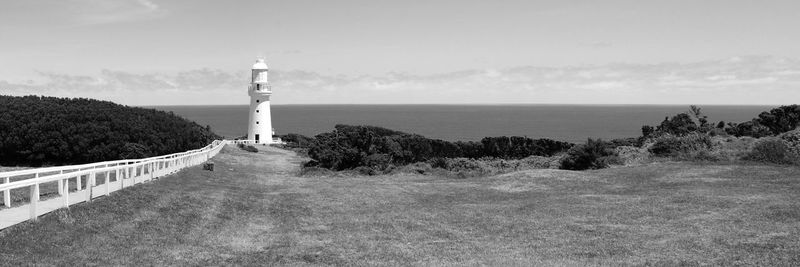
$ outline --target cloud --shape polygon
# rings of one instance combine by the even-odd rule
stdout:
[[[71,0],[69,3],[75,13],[76,18],[79,24],[87,25],[104,24],[151,19],[162,17],[169,13],[151,0],[117,0],[113,1],[101,0]]]
[[[633,64],[553,68],[527,66],[505,69],[468,70],[430,75],[415,75],[404,73],[389,73],[385,75],[363,76],[328,75],[302,70],[270,70],[270,78],[275,94],[272,100],[279,104],[296,103],[337,103],[386,104],[409,103],[565,103],[600,104],[788,104],[800,98],[800,74],[800,60],[771,57],[740,57],[735,60],[730,59],[689,63]],[[0,80],[0,92],[15,94],[44,94],[66,96],[94,97],[133,105],[174,104],[247,104],[246,90],[249,77],[247,70],[228,71],[212,69],[198,69],[177,73],[133,73],[105,69],[93,77],[42,72],[38,81],[14,83]]]
[[[597,48],[597,49],[604,48],[608,48],[613,46],[613,43],[607,42],[589,42],[587,43],[581,43],[578,45],[584,47]]]

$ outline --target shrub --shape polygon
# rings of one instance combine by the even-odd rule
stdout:
[[[373,168],[377,170],[384,170],[391,166],[391,157],[386,154],[375,153],[367,156],[363,158],[362,166]]]
[[[246,151],[255,153],[259,151],[256,147],[250,145],[246,145],[239,143],[241,144],[237,144],[237,148],[238,147],[243,150]]]
[[[210,131],[210,127],[200,125],[169,112],[152,109],[124,106],[110,102],[81,98],[65,98],[30,96],[21,97],[0,95],[0,165],[34,166],[76,164],[123,159],[138,158],[181,152],[206,146],[211,141],[220,137]]]
[[[711,137],[714,143],[714,147],[711,153],[712,153],[713,157],[719,160],[726,161],[731,161],[731,162],[739,160],[745,157],[750,151],[753,144],[757,139],[747,136],[742,137]]]
[[[578,145],[570,149],[561,161],[560,169],[575,170],[598,169],[605,168],[612,164],[619,163],[619,159],[610,144],[599,139],[595,140],[589,138],[586,144]]]
[[[671,157],[689,159],[693,158],[692,155],[705,153],[710,151],[714,144],[710,136],[703,134],[696,133],[683,136],[665,135],[655,138],[652,145],[649,150],[654,156],[663,157]]]
[[[485,162],[481,160],[462,158],[454,158],[452,159],[447,159],[447,165],[445,169],[449,171],[457,174],[459,178],[482,176],[491,174],[496,172]]]
[[[444,172],[444,175],[456,176],[460,178],[484,176],[523,170],[536,169],[559,168],[562,155],[548,157],[538,156],[533,156],[522,159],[511,160],[485,157],[480,159],[462,158],[435,158],[427,161],[427,168],[435,168]]]
[[[780,164],[790,164],[796,162],[796,158],[791,152],[785,141],[778,138],[763,138],[755,142],[750,152],[745,156],[744,160]]]
[[[416,162],[418,163],[414,163],[406,165],[402,167],[401,166],[401,171],[410,172],[408,173],[426,174],[430,173],[433,169],[433,168],[429,163],[423,162]]]
[[[429,165],[434,168],[448,169],[449,163],[447,158],[438,157],[430,160],[428,162]]]
[[[632,146],[619,146],[615,148],[615,153],[617,154],[621,164],[626,165],[636,165],[645,163],[650,160],[650,154],[646,148],[640,148]]]
[[[137,159],[146,158],[152,156],[152,154],[147,147],[141,144],[137,143],[126,143],[121,149],[119,156],[122,159]]]
[[[695,132],[699,130],[699,126],[695,123],[690,115],[685,113],[681,113],[676,115],[671,118],[666,118],[660,125],[656,127],[656,132],[674,135],[686,135]]]
[[[708,132],[709,136],[727,136],[729,135],[724,129],[720,128],[713,128]]]
[[[644,140],[644,138],[616,138],[618,139],[613,139],[609,141],[610,145],[614,148],[624,146],[637,147],[641,147]]]
[[[758,119],[753,119],[753,120],[741,123],[729,123],[728,127],[725,128],[725,130],[728,134],[736,136],[748,136],[757,138],[762,137],[771,136],[772,133],[769,128],[761,124]]]
[[[548,157],[540,156],[533,156],[525,158],[520,160],[520,169],[558,169],[560,166],[560,162],[565,154],[561,153],[563,154]]]
[[[312,144],[314,140],[313,138],[298,134],[294,133],[290,133],[281,137],[281,140],[285,142],[285,146],[289,148],[309,148]]]
[[[795,129],[797,130],[790,131],[782,134],[778,137],[781,139],[785,142],[788,147],[789,151],[796,157],[800,158],[800,129]]]
[[[783,106],[773,109],[768,112],[763,112],[759,114],[757,120],[760,124],[769,129],[770,132],[775,135],[794,130],[800,125],[800,106],[796,105],[791,105],[789,106]]]
[[[367,175],[372,176],[381,174],[383,173],[379,170],[378,170],[375,168],[364,166],[360,166],[353,169],[357,172],[362,175]]]
[[[377,164],[383,166],[394,165],[398,166],[418,162],[423,162],[438,158],[478,158],[489,157],[500,158],[509,160],[525,158],[531,156],[550,156],[563,151],[571,147],[571,143],[542,139],[533,139],[525,137],[490,137],[484,138],[479,142],[452,142],[415,135],[372,126],[360,126],[336,125],[334,131],[317,135],[313,140],[308,151],[308,155],[323,167],[335,170],[343,170],[352,169],[362,166],[373,167]]]

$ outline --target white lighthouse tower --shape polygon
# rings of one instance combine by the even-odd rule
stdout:
[[[258,59],[252,68],[251,83],[248,90],[250,98],[249,121],[247,139],[254,140],[260,144],[268,144],[273,143],[273,130],[271,122],[270,101],[270,97],[272,93],[271,87],[268,81],[268,67],[263,59]]]

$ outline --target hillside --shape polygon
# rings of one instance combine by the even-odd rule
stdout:
[[[228,145],[213,161],[217,164],[214,172],[202,171],[199,166],[156,181],[129,188],[105,198],[42,217],[38,223],[25,223],[0,232],[0,261],[10,265],[31,264],[82,265],[88,263],[103,265],[266,265],[281,264],[360,265],[612,265],[737,265],[788,266],[800,264],[800,203],[800,168],[783,166],[679,163],[663,163],[588,171],[532,170],[495,176],[458,179],[406,173],[372,176],[354,176],[337,173],[298,177],[300,157],[288,151],[262,146],[259,153],[249,153]]]
[[[131,158],[139,158],[181,152],[202,147],[218,137],[207,128],[171,113],[149,109],[119,105],[111,102],[80,98],[64,98],[31,96],[17,97],[0,95],[0,165],[9,166],[31,166],[77,164]]]

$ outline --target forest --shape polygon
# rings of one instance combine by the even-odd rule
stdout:
[[[77,164],[123,159],[140,158],[174,153],[203,147],[219,136],[213,133],[208,126],[202,126],[172,113],[151,109],[125,106],[106,101],[81,98],[65,98],[38,96],[25,96],[21,97],[0,95],[0,166],[43,166]]]

